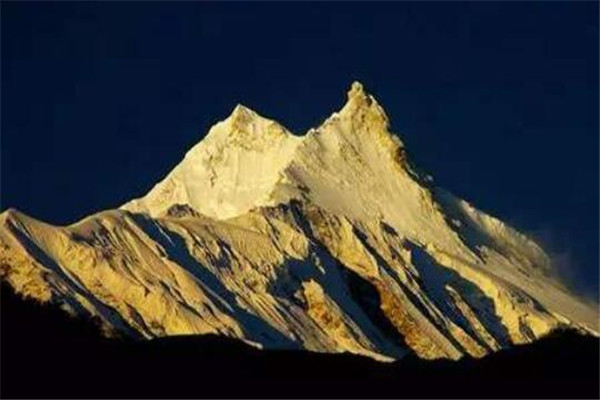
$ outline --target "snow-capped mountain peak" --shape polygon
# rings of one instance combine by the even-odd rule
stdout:
[[[399,139],[388,131],[388,120],[384,111],[374,98],[366,92],[360,83],[354,82],[349,90],[346,104],[319,127],[302,136],[297,136],[275,121],[264,117],[245,106],[238,104],[229,117],[213,126],[204,139],[189,151],[182,162],[160,183],[145,196],[125,205],[124,209],[146,211],[153,215],[159,215],[174,204],[187,204],[201,213],[218,218],[228,218],[242,214],[254,207],[269,205],[301,195],[295,188],[303,185],[287,172],[303,158],[302,149],[311,148],[312,156],[334,151],[325,147],[335,142],[346,149],[344,142],[352,144],[359,154],[372,145],[373,139],[380,145],[387,146],[392,157],[402,157],[402,145]],[[321,144],[321,149],[313,149],[315,141]],[[337,161],[345,163],[353,161],[343,158]],[[321,137],[326,131],[328,138]]]
[[[208,139],[212,136],[222,136],[221,140],[227,140],[229,144],[238,145],[248,149],[254,149],[257,151],[269,151],[267,145],[277,141],[283,137],[291,136],[291,133],[285,128],[275,121],[264,117],[255,111],[239,103],[226,119],[218,123],[210,129],[206,139]]]
[[[323,123],[303,136],[296,136],[280,124],[238,104],[228,118],[216,123],[205,136],[162,181],[145,195],[117,209],[98,213],[68,227],[53,227],[11,210],[0,215],[0,273],[17,291],[44,300],[59,301],[72,311],[97,315],[113,329],[150,338],[164,335],[215,333],[238,338],[258,346],[333,352],[347,351],[381,359],[398,358],[410,350],[425,358],[458,358],[465,354],[481,356],[512,344],[530,342],[563,325],[598,334],[598,305],[584,302],[551,275],[551,260],[535,242],[500,221],[436,186],[409,164],[403,143],[392,131],[385,111],[357,81],[350,87],[346,104]]]
[[[338,113],[338,115],[353,118],[355,122],[359,122],[369,124],[383,130],[387,130],[389,126],[389,120],[384,110],[373,96],[367,92],[361,83],[354,81],[347,94],[347,102]]]

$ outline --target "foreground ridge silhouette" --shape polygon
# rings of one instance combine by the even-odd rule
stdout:
[[[2,359],[0,395],[4,398],[207,398],[278,398],[327,397],[366,398],[432,398],[595,398],[599,396],[598,338],[571,331],[558,331],[532,344],[512,347],[481,359],[466,358],[459,361],[439,360],[423,360],[411,354],[394,363],[380,363],[365,357],[347,354],[322,354],[300,351],[261,351],[235,340],[212,335],[162,338],[149,341],[125,337],[108,339],[100,334],[100,326],[90,319],[70,316],[57,307],[23,299],[4,283],[1,288],[1,337]]]

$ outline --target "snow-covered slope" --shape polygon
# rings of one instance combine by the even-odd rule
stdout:
[[[278,180],[280,171],[289,163],[302,139],[293,135],[276,122],[265,118],[241,105],[237,105],[229,117],[213,126],[205,138],[188,152],[182,162],[170,173],[166,179],[154,187],[144,198],[133,200],[122,208],[137,212],[147,212],[154,217],[160,215],[174,204],[186,204],[206,216],[222,219],[240,215],[255,207],[267,204],[269,194]]]
[[[598,335],[598,305],[581,301],[551,275],[551,262],[543,250],[527,237],[440,188],[410,164],[401,141],[391,132],[385,111],[355,82],[342,109],[303,136],[296,136],[277,123],[239,105],[228,118],[212,127],[208,135],[188,152],[182,162],[146,195],[117,209],[99,213],[67,227],[46,225],[12,209],[0,215],[0,273],[19,292],[42,300],[59,302],[71,311],[98,315],[108,328],[148,338],[167,335],[217,333],[269,348],[299,348],[327,352],[347,351],[383,360],[398,358],[410,350],[426,358],[458,358],[465,354],[481,356],[514,343],[530,342],[565,324]]]

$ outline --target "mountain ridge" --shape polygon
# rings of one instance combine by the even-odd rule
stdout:
[[[558,328],[569,326],[598,335],[598,308],[581,301],[552,275],[551,260],[533,240],[437,186],[410,164],[402,141],[391,131],[385,111],[359,83],[352,83],[346,104],[319,126],[297,137],[280,124],[238,104],[227,119],[215,124],[203,140],[191,148],[180,163],[147,194],[116,209],[97,213],[69,226],[54,227],[9,209],[0,216],[0,272],[18,292],[43,300],[57,301],[74,312],[96,314],[110,329],[133,332],[147,338],[185,334],[216,334],[240,339],[260,348],[299,348],[321,352],[352,352],[384,361],[399,358],[411,350],[424,358],[480,357],[516,343],[529,343]]]

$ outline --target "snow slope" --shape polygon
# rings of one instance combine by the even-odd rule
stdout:
[[[388,118],[378,102],[356,81],[349,90],[347,103],[319,127],[297,137],[276,122],[238,105],[227,119],[213,126],[206,137],[188,152],[182,162],[146,195],[117,209],[98,213],[67,227],[46,225],[12,209],[0,215],[0,273],[17,291],[40,300],[61,302],[70,311],[98,315],[109,329],[149,338],[167,335],[215,333],[237,338],[262,348],[297,348],[326,352],[352,352],[383,360],[398,358],[410,350],[425,358],[460,358],[464,353],[479,357],[514,343],[528,343],[561,326],[571,326],[598,335],[598,304],[588,304],[570,292],[551,274],[551,261],[540,247],[517,231],[440,188],[410,165],[402,142],[390,131]]]

